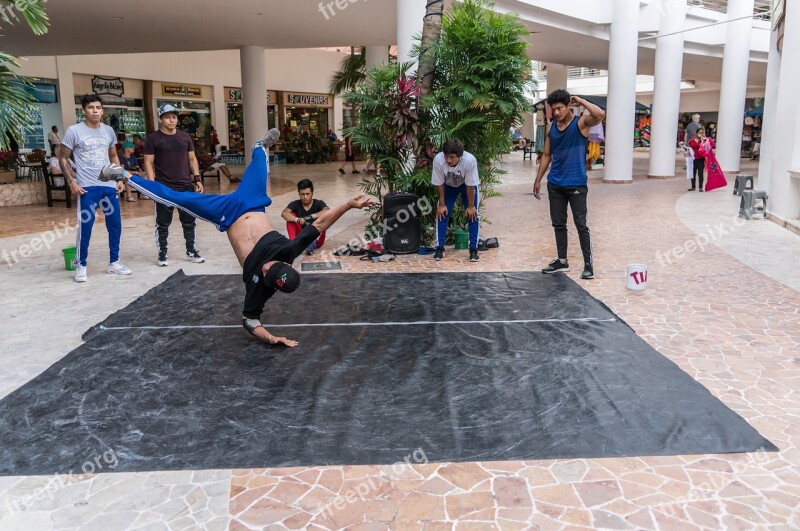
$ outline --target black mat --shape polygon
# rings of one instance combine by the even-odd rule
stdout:
[[[128,471],[396,463],[420,448],[431,461],[571,458],[740,452],[777,448],[675,365],[646,344],[628,326],[566,276],[533,273],[363,274],[305,275],[300,289],[293,295],[278,294],[270,303],[262,321],[274,324],[270,331],[300,339],[297,349],[272,347],[255,341],[241,329],[239,320],[243,287],[239,276],[185,276],[180,272],[85,334],[86,343],[0,402],[0,475],[65,473],[113,449],[119,463],[113,471]]]

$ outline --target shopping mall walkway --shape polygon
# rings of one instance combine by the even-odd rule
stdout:
[[[800,525],[800,264],[800,236],[767,221],[738,221],[738,202],[729,189],[706,193],[686,193],[686,179],[647,180],[647,153],[636,153],[633,185],[603,185],[601,171],[592,172],[589,197],[596,280],[579,281],[579,267],[567,274],[632,327],[639,336],[696,380],[781,449],[776,453],[731,454],[564,460],[413,464],[405,466],[341,466],[304,468],[118,473],[77,476],[56,482],[53,476],[0,477],[0,529],[259,529],[263,528],[446,529],[612,528],[617,529],[797,529]],[[188,274],[241,274],[225,236],[203,222],[198,225],[198,247],[208,261],[201,265],[180,261],[181,235],[177,219],[170,235],[174,258],[166,269],[156,267],[151,202],[124,203],[122,259],[135,273],[127,279],[104,274],[105,234],[103,226],[95,228],[86,285],[75,284],[63,267],[60,249],[72,245],[74,231],[16,264],[0,263],[4,279],[0,397],[5,397],[82,344],[81,335],[90,327],[123,308],[181,268]],[[534,167],[519,154],[509,155],[501,197],[488,200],[483,234],[500,238],[500,248],[482,253],[480,263],[468,263],[466,251],[448,253],[444,261],[434,262],[430,256],[406,255],[384,264],[343,258],[345,272],[538,271],[555,256],[546,198],[538,202],[531,194]],[[334,205],[355,193],[358,176],[339,175],[334,164],[319,166],[274,166],[272,221],[281,228],[280,209],[296,196],[292,183],[306,176],[316,182],[316,196]],[[0,249],[18,249],[75,215],[61,206],[0,208]],[[364,227],[364,215],[351,211],[330,232],[326,248],[347,242]],[[647,289],[636,293],[625,288],[626,265],[644,262],[649,270]],[[570,224],[570,260],[580,266],[576,233]],[[344,510],[322,511],[343,501]],[[743,163],[751,173],[757,170],[754,163]]]

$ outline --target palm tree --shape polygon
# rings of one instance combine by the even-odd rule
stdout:
[[[423,96],[429,93],[432,86],[436,67],[436,49],[440,38],[444,5],[444,0],[428,0],[421,38],[419,47],[418,74],[421,80],[421,85],[420,94]]]
[[[356,52],[355,47],[351,47],[351,53],[342,60],[340,64],[340,69],[334,75],[331,81],[330,89],[332,93],[337,95],[349,91],[355,90],[358,85],[363,82],[366,77],[366,54],[365,47],[361,47],[359,52]]]
[[[17,134],[29,126],[31,113],[35,102],[34,98],[26,89],[31,86],[29,81],[17,73],[20,67],[19,58],[0,51],[0,149],[9,149],[7,133]],[[12,15],[3,18],[10,24],[17,20],[16,12],[21,13],[34,35],[41,35],[47,32],[49,22],[44,7],[44,0],[29,0],[25,2],[14,2],[10,0],[0,0],[5,12]]]

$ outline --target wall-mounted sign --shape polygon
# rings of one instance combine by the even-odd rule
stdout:
[[[242,88],[224,87],[225,99],[226,102],[233,103],[242,102]],[[267,102],[275,104],[278,100],[277,93],[276,91],[268,90],[267,93]]]
[[[333,96],[326,94],[320,94],[298,93],[284,92],[284,104],[289,106],[302,107],[333,107]]]
[[[244,155],[221,155],[219,161],[229,166],[245,166],[245,159]]]
[[[117,96],[122,96],[124,92],[124,82],[119,78],[110,78],[98,76],[93,76],[91,82],[93,93],[100,95],[105,94]]]
[[[177,84],[166,84],[162,84],[162,95],[169,96],[202,97],[202,87]]]

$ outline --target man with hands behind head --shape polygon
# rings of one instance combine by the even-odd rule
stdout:
[[[585,266],[580,278],[585,279],[594,278],[590,233],[587,223],[587,208],[588,181],[585,159],[589,130],[604,120],[605,112],[596,105],[582,98],[570,95],[566,90],[558,89],[548,94],[547,103],[551,109],[554,121],[549,124],[545,138],[544,150],[533,187],[534,196],[540,200],[541,181],[552,162],[547,185],[551,221],[554,228],[558,257],[541,270],[547,274],[569,271],[567,252],[568,246],[567,217],[567,205],[571,208],[574,222],[578,232]],[[573,114],[570,107],[585,107],[589,113],[578,117]]]

